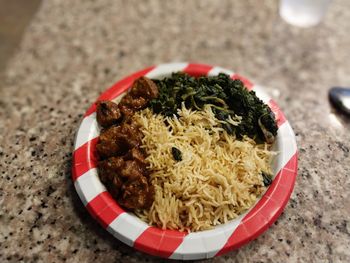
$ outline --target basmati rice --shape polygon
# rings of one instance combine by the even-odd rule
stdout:
[[[271,173],[270,160],[274,153],[268,150],[269,145],[265,144],[257,145],[253,139],[246,137],[239,141],[233,136],[228,134],[221,126],[220,122],[213,113],[210,106],[206,106],[202,111],[194,111],[186,109],[184,105],[178,111],[178,116],[168,117],[153,114],[149,108],[138,112],[134,115],[134,119],[138,122],[144,135],[143,142],[143,147],[147,153],[148,167],[151,171],[150,179],[155,191],[155,200],[150,210],[139,210],[135,212],[139,217],[151,225],[166,229],[174,229],[187,232],[206,230],[235,218],[251,207],[265,190],[261,173],[263,172]],[[175,161],[171,150],[174,146],[182,152],[182,161]],[[241,121],[240,116],[236,116],[229,121],[236,125]]]

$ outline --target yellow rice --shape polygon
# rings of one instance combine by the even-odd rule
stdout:
[[[144,136],[143,141],[143,146],[147,153],[148,168],[152,171],[150,178],[155,190],[155,199],[151,208],[147,210],[136,211],[137,215],[146,222],[164,229],[176,229],[182,231],[197,231],[209,229],[216,225],[223,224],[236,217],[251,207],[265,189],[261,172],[264,171],[270,173],[270,159],[273,153],[269,151],[267,144],[257,145],[254,140],[244,136],[243,140],[238,140],[221,128],[220,120],[216,119],[209,105],[202,111],[194,111],[186,109],[184,105],[178,111],[178,117],[171,118],[153,114],[151,110],[145,109],[135,114],[134,119],[141,125]],[[174,146],[182,152],[182,161],[175,161],[171,151]],[[241,118],[237,116],[229,121],[236,126],[240,122]]]

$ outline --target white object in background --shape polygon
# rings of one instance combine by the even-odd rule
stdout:
[[[280,0],[279,12],[282,18],[287,22],[293,25],[303,27],[309,27],[317,25],[322,19],[326,13],[328,7],[331,1],[332,0]]]

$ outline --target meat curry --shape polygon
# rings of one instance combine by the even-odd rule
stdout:
[[[154,198],[154,189],[150,182],[149,177],[150,172],[147,168],[146,157],[146,153],[140,148],[143,135],[138,126],[131,118],[135,112],[147,107],[149,101],[158,96],[158,87],[153,81],[145,77],[141,77],[133,83],[132,89],[122,99],[119,104],[109,101],[101,101],[97,102],[96,117],[98,123],[102,129],[96,148],[98,159],[98,171],[100,179],[106,186],[111,194],[118,202],[122,206],[130,210],[148,208],[152,205]]]

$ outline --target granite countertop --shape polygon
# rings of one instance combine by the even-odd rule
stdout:
[[[45,1],[29,27],[16,54],[8,66],[4,82],[0,83],[0,205],[0,262],[145,262],[161,260],[136,251],[111,236],[91,218],[78,197],[71,181],[71,162],[74,138],[83,113],[101,92],[123,76],[153,64],[174,61],[193,61],[218,65],[231,69],[264,86],[283,110],[295,131],[299,150],[299,170],[294,192],[283,214],[269,230],[252,242],[238,250],[207,261],[219,262],[350,262],[350,152],[350,120],[333,112],[328,102],[327,93],[331,86],[350,86],[350,22],[350,1],[334,0],[323,23],[316,27],[303,29],[290,26],[281,20],[277,11],[277,1],[163,1],[159,0],[141,1],[76,0],[72,1]]]

